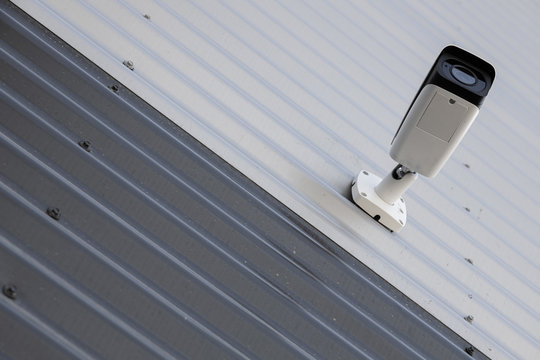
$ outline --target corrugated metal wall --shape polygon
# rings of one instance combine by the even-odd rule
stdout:
[[[477,1],[473,2],[331,1],[188,1],[99,0],[93,1],[17,1],[25,10],[143,98],[341,246],[473,344],[495,358],[540,358],[540,312],[539,224],[536,214],[540,213],[538,110],[537,84],[540,76],[536,62],[540,39],[537,22],[539,7],[535,2]],[[497,69],[497,80],[475,124],[455,154],[437,178],[419,180],[407,194],[409,225],[398,235],[388,233],[355,207],[349,200],[349,184],[354,175],[363,168],[382,175],[394,166],[388,154],[389,143],[410,102],[437,54],[447,43],[455,43],[490,61]],[[122,64],[127,59],[134,63],[133,72]],[[463,319],[469,315],[474,317],[472,324]]]
[[[0,298],[0,357],[16,359],[135,359],[166,358],[215,359],[220,358],[317,359],[468,359],[473,352],[475,358],[486,358],[466,342],[328,239],[120,84],[8,2],[2,0],[0,7],[0,282],[3,294]]]

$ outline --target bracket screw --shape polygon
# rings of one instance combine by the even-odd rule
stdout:
[[[472,322],[474,319],[475,318],[471,315],[468,315],[465,317],[464,318],[467,322],[472,323]]]
[[[5,284],[2,289],[3,294],[7,297],[13,300],[15,300],[17,296],[17,287],[13,284]]]
[[[57,220],[57,222],[60,218],[60,210],[59,208],[55,208],[49,207],[46,211],[47,215],[48,215],[55,220]]]

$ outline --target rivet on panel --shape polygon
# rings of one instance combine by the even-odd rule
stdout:
[[[119,89],[118,85],[112,85],[109,87],[114,93],[115,91],[115,93],[119,91]]]
[[[474,352],[474,348],[471,346],[468,347],[464,349],[467,354],[471,356],[473,356]]]
[[[57,222],[60,218],[60,210],[59,208],[55,208],[49,207],[46,211],[47,215],[48,215],[55,220],[57,220]]]
[[[2,291],[5,296],[13,300],[15,300],[17,296],[17,287],[13,284],[6,284],[2,287]]]
[[[144,14],[143,17],[149,20],[151,20],[151,16],[148,14]]]
[[[475,318],[471,315],[468,315],[465,317],[464,318],[467,322],[472,323],[474,319]]]

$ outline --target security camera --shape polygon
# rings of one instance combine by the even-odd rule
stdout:
[[[363,169],[353,182],[352,191],[353,201],[371,216],[392,231],[400,231],[406,223],[406,207],[402,195],[420,174],[427,177],[435,177],[461,141],[478,114],[479,110],[493,83],[495,76],[495,70],[489,63],[466,51],[455,46],[446,46],[439,55],[416,95],[398,129],[392,141],[390,156],[399,164],[383,179]]]

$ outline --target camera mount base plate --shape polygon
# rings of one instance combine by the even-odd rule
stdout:
[[[352,196],[354,201],[360,208],[386,228],[393,232],[399,232],[405,226],[407,216],[405,203],[402,196],[392,204],[387,203],[379,196],[375,190],[376,186],[381,182],[381,178],[367,171],[362,170],[352,183]]]

